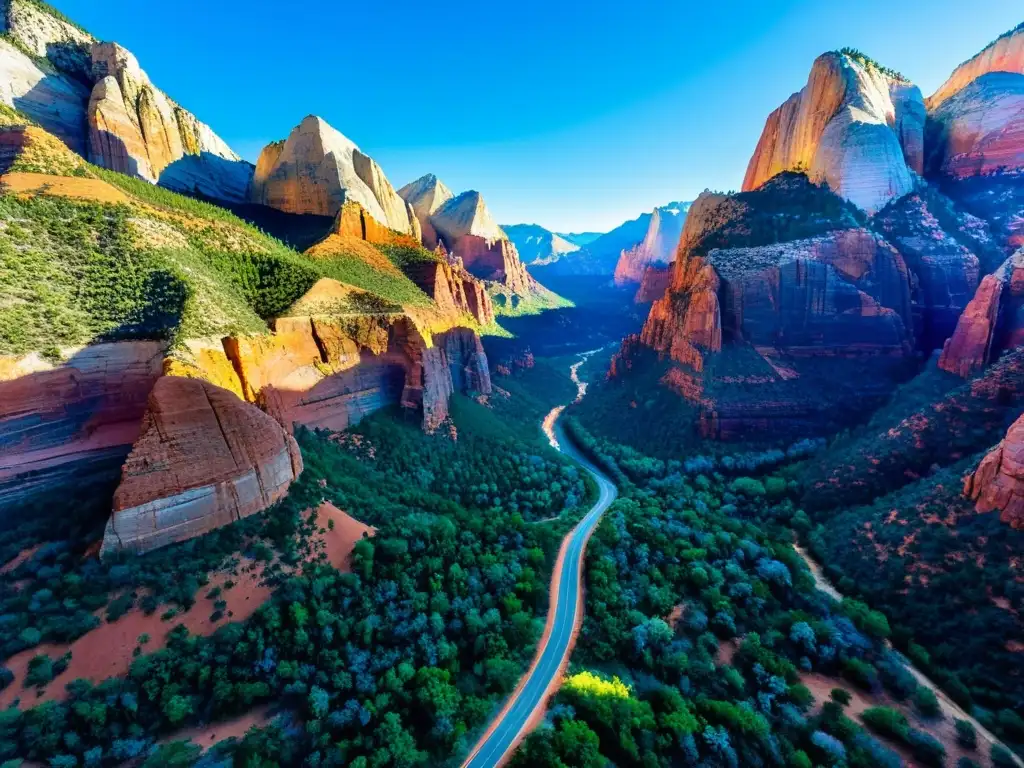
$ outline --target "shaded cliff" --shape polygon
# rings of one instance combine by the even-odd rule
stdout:
[[[617,286],[632,283],[641,283],[648,267],[662,268],[669,265],[674,259],[686,216],[691,203],[681,203],[674,207],[657,208],[652,212],[647,232],[643,240],[632,248],[623,250],[615,268],[614,279]]]

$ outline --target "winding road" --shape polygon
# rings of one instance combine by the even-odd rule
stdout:
[[[585,516],[563,540],[553,572],[550,593],[552,597],[544,632],[531,666],[496,717],[463,764],[463,768],[491,768],[505,763],[523,737],[542,720],[548,698],[560,685],[583,615],[582,570],[586,544],[603,514],[617,497],[617,490],[613,482],[578,451],[566,437],[558,420],[565,406],[557,406],[545,418],[541,425],[552,446],[579,464],[594,478],[599,490],[598,500]],[[578,390],[576,403],[586,395],[586,383],[578,378],[579,367],[594,351],[580,354],[580,360],[571,366],[570,374]]]

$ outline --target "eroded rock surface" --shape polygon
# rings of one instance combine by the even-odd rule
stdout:
[[[806,172],[812,181],[827,184],[831,189],[867,212],[873,212],[915,188],[913,172],[923,171],[925,108],[919,88],[884,72],[872,64],[841,53],[827,53],[815,60],[805,87],[770,115],[745,176],[743,191],[755,190],[779,172],[790,171]]]
[[[1024,528],[1024,415],[1009,428],[1004,440],[995,447],[981,462],[976,470],[965,479],[964,495],[976,502],[977,511],[983,513],[998,511],[1002,521],[1017,529]]]
[[[975,295],[960,317],[953,335],[946,341],[939,362],[940,368],[966,378],[984,368],[1006,350],[1024,345],[1024,248],[1009,259],[995,272],[983,278]]]
[[[615,270],[614,279],[617,285],[622,285],[641,282],[648,267],[666,267],[674,260],[686,217],[687,207],[664,211],[657,207],[652,213],[647,233],[643,241],[632,248],[623,250]]]
[[[282,498],[302,470],[302,461],[295,441],[272,417],[228,391],[201,380],[165,376],[157,381],[150,395],[141,433],[123,467],[121,483],[114,496],[113,511],[104,535],[103,552],[122,550],[142,552],[191,538],[261,511]]]
[[[949,99],[975,80],[989,73],[996,72],[1007,72],[1024,74],[1024,24],[993,42],[978,54],[959,66],[945,83],[932,95],[926,100],[929,111],[936,111]]]

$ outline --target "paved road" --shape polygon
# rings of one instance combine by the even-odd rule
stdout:
[[[553,446],[582,466],[596,480],[600,497],[581,522],[569,533],[561,548],[564,554],[552,578],[552,584],[558,583],[557,592],[552,588],[552,604],[549,610],[545,637],[530,669],[494,722],[463,764],[463,768],[492,768],[499,765],[510,754],[534,713],[545,706],[547,695],[571,650],[577,613],[582,614],[582,562],[588,538],[598,525],[600,518],[617,496],[616,486],[600,470],[580,454],[565,436],[558,419],[563,407],[554,409],[544,421],[544,430]],[[572,374],[580,389],[579,400],[585,392],[585,384],[577,379],[578,364],[572,368]]]

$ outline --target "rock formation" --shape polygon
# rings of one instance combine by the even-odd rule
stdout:
[[[410,207],[399,197],[376,162],[361,152],[355,144],[320,118],[312,115],[305,118],[291,133],[284,143],[275,142],[264,149],[259,159],[249,192],[249,201],[290,213],[336,216],[346,201],[359,203],[380,225],[404,234],[414,234],[415,217]]]
[[[636,284],[641,282],[648,267],[665,267],[674,260],[689,204],[684,203],[674,208],[656,208],[652,213],[646,236],[639,244],[622,252],[614,274],[615,285]]]
[[[635,302],[641,304],[654,302],[663,296],[671,281],[671,267],[661,267],[649,266],[644,270],[640,285],[634,298]]]
[[[244,201],[252,171],[251,166],[243,161],[206,125],[175,103],[153,85],[132,54],[116,43],[94,43],[91,50],[92,72],[95,83],[87,109],[90,158],[97,165],[155,182],[177,191],[199,194],[231,202]]]
[[[1024,73],[993,72],[983,75],[944,100],[930,113],[928,140],[929,152],[928,163],[930,172],[956,178],[1002,172],[1024,172]]]
[[[162,372],[165,344],[141,341],[100,344],[61,351],[65,362],[53,363],[36,354],[13,357],[0,355],[0,507],[31,495],[36,489],[56,484],[62,478],[77,475],[83,483],[92,476],[101,476],[123,459],[139,431],[139,424],[146,407],[147,396]]]
[[[398,190],[398,195],[410,205],[421,228],[424,247],[433,250],[438,247],[439,241],[438,234],[430,219],[438,209],[455,196],[434,174],[428,174],[404,186]]]
[[[816,58],[805,87],[770,115],[745,176],[743,191],[756,189],[777,174],[785,170],[806,172],[812,181],[827,184],[833,191],[871,213],[915,188],[914,174],[923,172],[925,108],[919,89],[863,57],[834,52]]]
[[[983,278],[974,296],[960,317],[954,333],[945,343],[939,363],[940,368],[966,378],[987,366],[1006,350],[1024,345],[1024,249],[1020,249],[995,272]]]
[[[436,261],[421,261],[405,266],[405,274],[429,296],[433,299],[442,313],[454,316],[464,312],[470,314],[480,325],[487,325],[495,321],[495,312],[492,300],[483,282],[469,273],[457,258],[453,263],[441,258]]]
[[[0,101],[20,111],[37,124],[63,141],[73,150],[83,156],[87,156],[86,111],[90,90],[86,85],[76,79],[58,72],[46,71],[36,62],[8,41],[0,38]]]
[[[985,222],[975,217],[957,210],[950,201],[932,190],[924,190],[907,196],[880,212],[874,219],[874,228],[881,233],[901,252],[912,275],[911,295],[914,311],[914,330],[918,347],[925,352],[940,348],[956,327],[957,320],[975,293],[981,276],[997,267],[1005,257],[1002,250],[993,239]]]
[[[163,377],[153,386],[140,434],[123,468],[103,542],[103,553],[121,550],[144,552],[201,534],[261,511],[285,496],[290,483],[302,472],[302,461],[295,441],[274,419],[228,391],[196,379]]]
[[[1024,24],[1003,35],[978,54],[959,66],[950,77],[926,102],[930,113],[941,108],[945,101],[982,76],[994,72],[1006,72],[1024,74]]]
[[[440,238],[452,255],[461,259],[469,272],[483,279],[503,284],[511,292],[521,295],[528,295],[537,289],[537,284],[527,271],[514,245],[496,223],[479,192],[469,191],[448,200],[433,213],[431,221]]]
[[[999,511],[1001,521],[1017,529],[1024,529],[1024,415],[1009,428],[1004,440],[985,456],[975,471],[965,479],[964,495],[976,502],[977,512],[984,513]]]
[[[531,266],[541,266],[554,263],[558,261],[567,254],[580,250],[580,246],[568,241],[559,235],[536,224],[517,224],[515,225],[503,225],[502,229],[513,243],[525,263]]]

